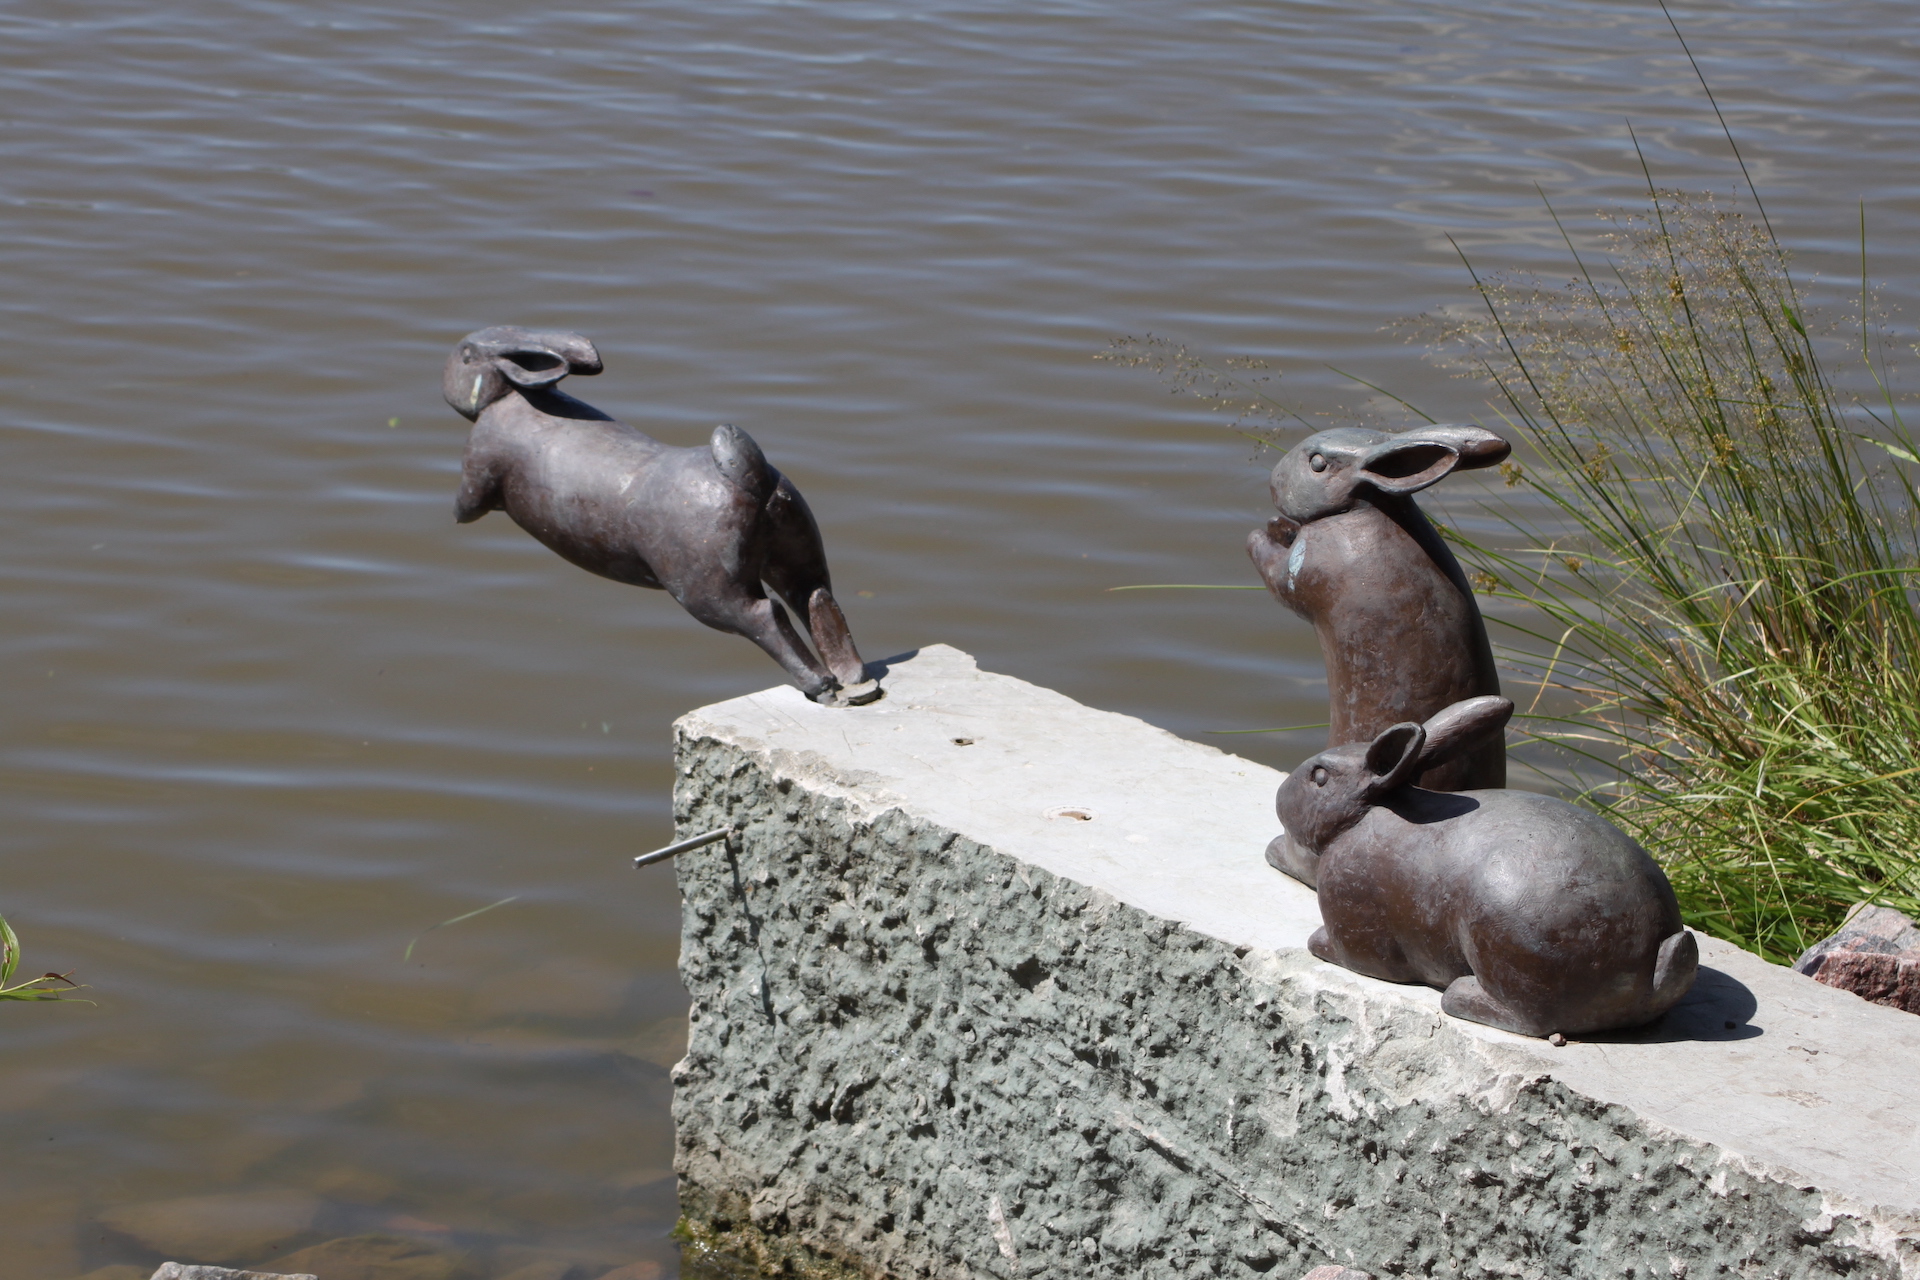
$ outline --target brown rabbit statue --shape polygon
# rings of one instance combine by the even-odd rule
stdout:
[[[1273,469],[1269,486],[1278,514],[1248,537],[1248,551],[1274,598],[1314,624],[1328,675],[1330,743],[1365,742],[1396,722],[1425,719],[1461,699],[1501,692],[1484,624],[1464,573],[1412,496],[1456,471],[1493,466],[1509,456],[1508,442],[1476,425],[1432,425],[1396,434],[1358,427],[1321,431],[1293,447]],[[1505,786],[1505,745],[1494,737],[1428,770],[1419,782],[1436,791]],[[1267,862],[1312,886],[1312,860],[1282,834],[1267,847]]]
[[[476,331],[456,345],[443,371],[443,392],[450,405],[473,422],[455,510],[461,524],[503,509],[518,525],[572,564],[621,583],[665,590],[696,619],[713,628],[747,637],[775,659],[808,698],[832,705],[856,705],[882,696],[878,683],[869,678],[832,591],[820,533],[806,502],[746,433],[726,424],[715,429],[707,447],[671,448],[557,389],[569,373],[598,374],[603,365],[591,342],[577,334],[502,326]],[[809,649],[793,622],[813,640]]]
[[[1600,815],[1550,797],[1509,789],[1431,790],[1414,784],[1424,773],[1463,756],[1504,729],[1514,705],[1502,697],[1464,699],[1420,723],[1394,724],[1369,741],[1334,747],[1308,760],[1279,786],[1277,809],[1288,831],[1317,864],[1317,891],[1323,923],[1307,944],[1316,957],[1375,978],[1440,988],[1447,1014],[1529,1036],[1585,1034],[1644,1025],[1666,1012],[1690,989],[1698,969],[1698,943],[1683,927],[1675,895],[1661,868],[1641,846]]]

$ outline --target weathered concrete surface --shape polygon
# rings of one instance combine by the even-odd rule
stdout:
[[[796,1240],[868,1274],[896,1276],[1294,1276],[1331,1261],[1389,1275],[1920,1277],[1920,1022],[1703,938],[1704,973],[1692,997],[1654,1030],[1559,1048],[1443,1017],[1436,992],[1376,982],[1313,960],[1303,946],[1318,917],[1312,893],[1263,864],[1278,773],[1013,679],[979,672],[966,654],[935,646],[891,665],[886,701],[860,710],[819,708],[785,688],[701,709],[679,721],[677,813],[683,835],[738,823],[741,836],[678,859],[686,919],[681,971],[695,1001],[690,1049],[675,1071],[681,1201],[694,1231],[786,1249]]]

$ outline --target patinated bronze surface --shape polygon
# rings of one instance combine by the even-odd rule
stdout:
[[[455,512],[462,524],[499,509],[549,548],[579,567],[622,583],[665,590],[695,618],[716,629],[748,637],[774,658],[807,696],[822,703],[857,704],[880,697],[878,682],[870,680],[833,595],[819,530],[805,502],[743,430],[717,426],[707,447],[669,447],[556,389],[568,373],[598,374],[603,366],[591,342],[579,335],[502,326],[471,333],[455,347],[444,369],[443,390],[448,403],[473,422]],[[814,643],[810,651],[789,618],[788,610]]]
[[[1318,898],[1324,923],[1308,943],[1320,959],[1387,981],[1424,984],[1444,990],[1442,1008],[1451,1015],[1531,1036],[1572,1035],[1644,1025],[1675,1005],[1691,986],[1698,968],[1698,944],[1683,928],[1677,901],[1664,872],[1636,842],[1596,813],[1542,795],[1500,788],[1442,792],[1413,785],[1425,772],[1472,751],[1504,728],[1514,706],[1502,697],[1480,697],[1458,702],[1425,722],[1393,725],[1369,741],[1334,747],[1303,763],[1279,788],[1277,806],[1286,829],[1318,862]]]
[[[1508,442],[1477,426],[1435,425],[1395,434],[1363,428],[1341,428],[1316,433],[1289,451],[1273,469],[1270,486],[1278,514],[1249,537],[1249,553],[1274,598],[1314,625],[1328,673],[1330,743],[1366,742],[1392,724],[1426,719],[1461,699],[1498,694],[1500,688],[1484,624],[1459,563],[1412,497],[1456,470],[1495,466],[1510,454]],[[1427,770],[1418,781],[1429,789],[1446,791],[1505,786],[1505,744],[1497,737]],[[1315,875],[1310,856],[1283,835],[1268,846],[1269,863],[1311,885]]]

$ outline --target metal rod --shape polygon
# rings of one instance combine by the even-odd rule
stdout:
[[[636,857],[633,864],[637,868],[670,858],[680,853],[698,849],[725,839],[733,833],[735,828],[729,826],[713,830]]]

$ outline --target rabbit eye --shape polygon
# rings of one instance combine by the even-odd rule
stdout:
[[[1311,772],[1310,779],[1315,786],[1322,787],[1326,784],[1328,777],[1327,769],[1316,765]]]
[[[1315,453],[1309,457],[1309,466],[1315,473],[1322,472],[1326,469],[1328,464],[1325,456],[1319,453]]]

